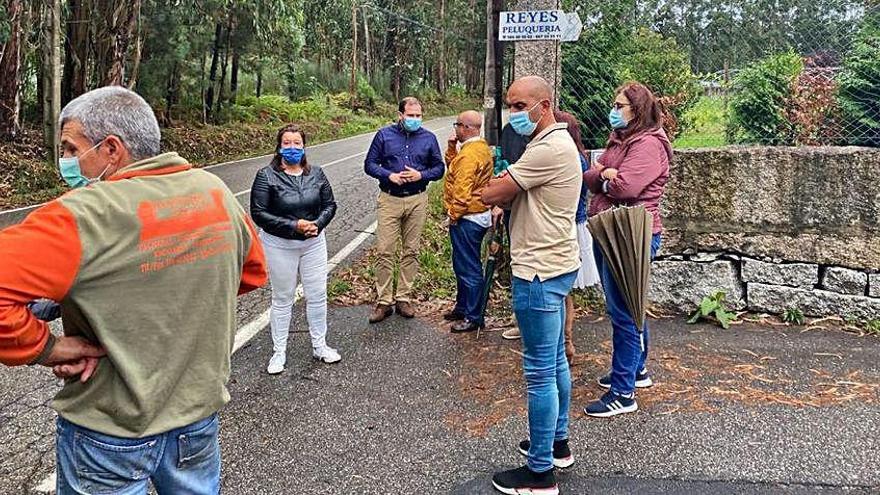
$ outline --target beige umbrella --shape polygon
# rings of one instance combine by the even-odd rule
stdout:
[[[648,291],[650,275],[651,249],[653,218],[643,205],[633,207],[620,207],[609,209],[588,219],[588,227],[594,239],[598,243],[615,281],[640,332],[644,326],[648,301]]]

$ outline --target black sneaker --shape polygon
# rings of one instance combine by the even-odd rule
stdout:
[[[638,410],[638,405],[633,396],[627,397],[609,391],[598,400],[590,404],[584,409],[584,413],[589,416],[602,418],[615,416],[615,415],[634,412]]]
[[[570,449],[568,439],[553,442],[553,463],[555,467],[564,469],[574,465],[574,458]],[[530,446],[530,440],[524,440],[519,443],[518,449],[520,454],[527,457]]]
[[[558,495],[559,492],[553,469],[543,473],[536,473],[530,470],[527,465],[519,468],[497,473],[493,477],[492,482],[495,489],[503,493],[511,495]]]
[[[651,377],[647,370],[644,369],[636,374],[635,388],[648,388],[652,386],[653,382]],[[611,389],[611,375],[609,374],[603,377],[602,377],[597,380],[599,386],[606,389]]]

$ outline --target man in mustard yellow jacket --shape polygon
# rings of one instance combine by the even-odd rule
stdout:
[[[481,138],[482,115],[474,111],[466,111],[459,115],[454,125],[455,133],[449,139],[445,157],[448,169],[445,181],[444,202],[449,220],[453,255],[453,267],[457,281],[457,292],[455,309],[443,316],[446,320],[453,321],[452,332],[459,333],[477,330],[484,325],[482,311],[480,303],[484,284],[480,255],[482,241],[492,222],[490,209],[481,201],[479,191],[488,184],[493,172],[492,155],[486,141]]]

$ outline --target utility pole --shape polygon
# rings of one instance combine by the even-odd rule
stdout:
[[[490,145],[498,145],[500,141],[502,103],[503,65],[503,45],[498,40],[498,33],[500,13],[503,9],[503,0],[487,0],[487,23],[486,56],[484,83],[484,102],[485,116],[484,120],[485,138]]]
[[[350,97],[351,107],[354,108],[356,97],[356,85],[357,63],[357,34],[358,30],[357,21],[357,2],[353,0],[352,5],[352,62],[351,69],[350,92]]]

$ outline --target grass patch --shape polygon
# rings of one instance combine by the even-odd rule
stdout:
[[[715,97],[703,96],[684,116],[685,130],[674,142],[674,147],[679,149],[692,148],[720,147],[727,144],[725,135],[727,116],[727,108],[723,97]]]

